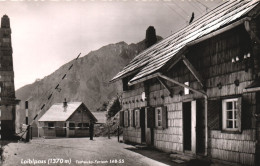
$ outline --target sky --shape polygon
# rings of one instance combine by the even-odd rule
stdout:
[[[150,26],[154,26],[156,30],[156,34],[164,38],[168,36],[187,25],[193,11],[195,14],[195,19],[206,13],[206,8],[212,9],[223,1],[221,0],[169,0],[165,1],[155,0],[154,1],[148,0],[103,0],[105,1],[91,0],[32,0],[14,1],[0,0],[0,14],[1,18],[5,14],[9,15],[12,32],[13,61],[14,65],[15,80],[15,88],[16,90],[25,85],[33,83],[37,79],[41,79],[55,71],[64,64],[77,57],[80,52],[83,57],[91,51],[96,50],[105,45],[124,41],[129,44],[138,42],[144,39],[146,29]]]

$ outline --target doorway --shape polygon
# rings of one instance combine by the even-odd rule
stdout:
[[[192,137],[191,132],[191,102],[184,102],[183,105],[183,126],[184,134],[183,132],[184,136],[184,150],[187,151],[191,151],[191,140],[192,142],[191,135]]]
[[[184,102],[183,105],[183,134],[184,147],[184,151],[189,151],[193,153],[194,155],[196,152],[196,115],[196,101],[192,101],[188,102]]]

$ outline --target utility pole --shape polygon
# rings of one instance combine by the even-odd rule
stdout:
[[[29,125],[28,116],[28,101],[25,101],[25,112],[26,116],[25,123],[26,124],[28,129],[26,135],[26,142],[29,142],[30,136],[29,138],[30,131],[30,127],[27,125]]]

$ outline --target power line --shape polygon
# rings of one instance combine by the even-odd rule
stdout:
[[[206,8],[206,12],[208,12],[209,7],[198,0],[195,1],[199,3]]]
[[[190,4],[192,6],[196,9],[198,10],[196,11],[199,11],[202,15],[203,11],[204,10],[200,11],[202,10],[190,1],[189,5]]]
[[[178,12],[173,8],[168,5],[162,1],[159,2],[163,3],[161,4],[167,7],[181,17],[185,20],[187,19],[185,18]]]
[[[176,1],[171,1],[179,8],[188,16],[190,14],[188,13],[179,5],[177,5],[179,4],[174,2]]]

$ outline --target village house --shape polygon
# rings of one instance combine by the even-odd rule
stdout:
[[[123,108],[120,113],[120,124],[124,127],[123,132],[124,141],[145,144],[167,152],[174,152],[179,154],[192,156],[197,158],[202,157],[208,158],[215,162],[219,162],[248,165],[260,165],[260,78],[260,7],[259,0],[250,1],[226,1],[182,29],[145,50],[138,55],[113,78],[111,82],[122,80],[123,87],[122,102]]]
[[[42,128],[43,132],[43,136],[50,137],[85,137],[90,136],[89,129],[91,123],[93,124],[98,121],[97,120],[83,102],[68,102],[64,101],[63,103],[57,103],[52,105],[38,121],[39,123],[39,127]]]

